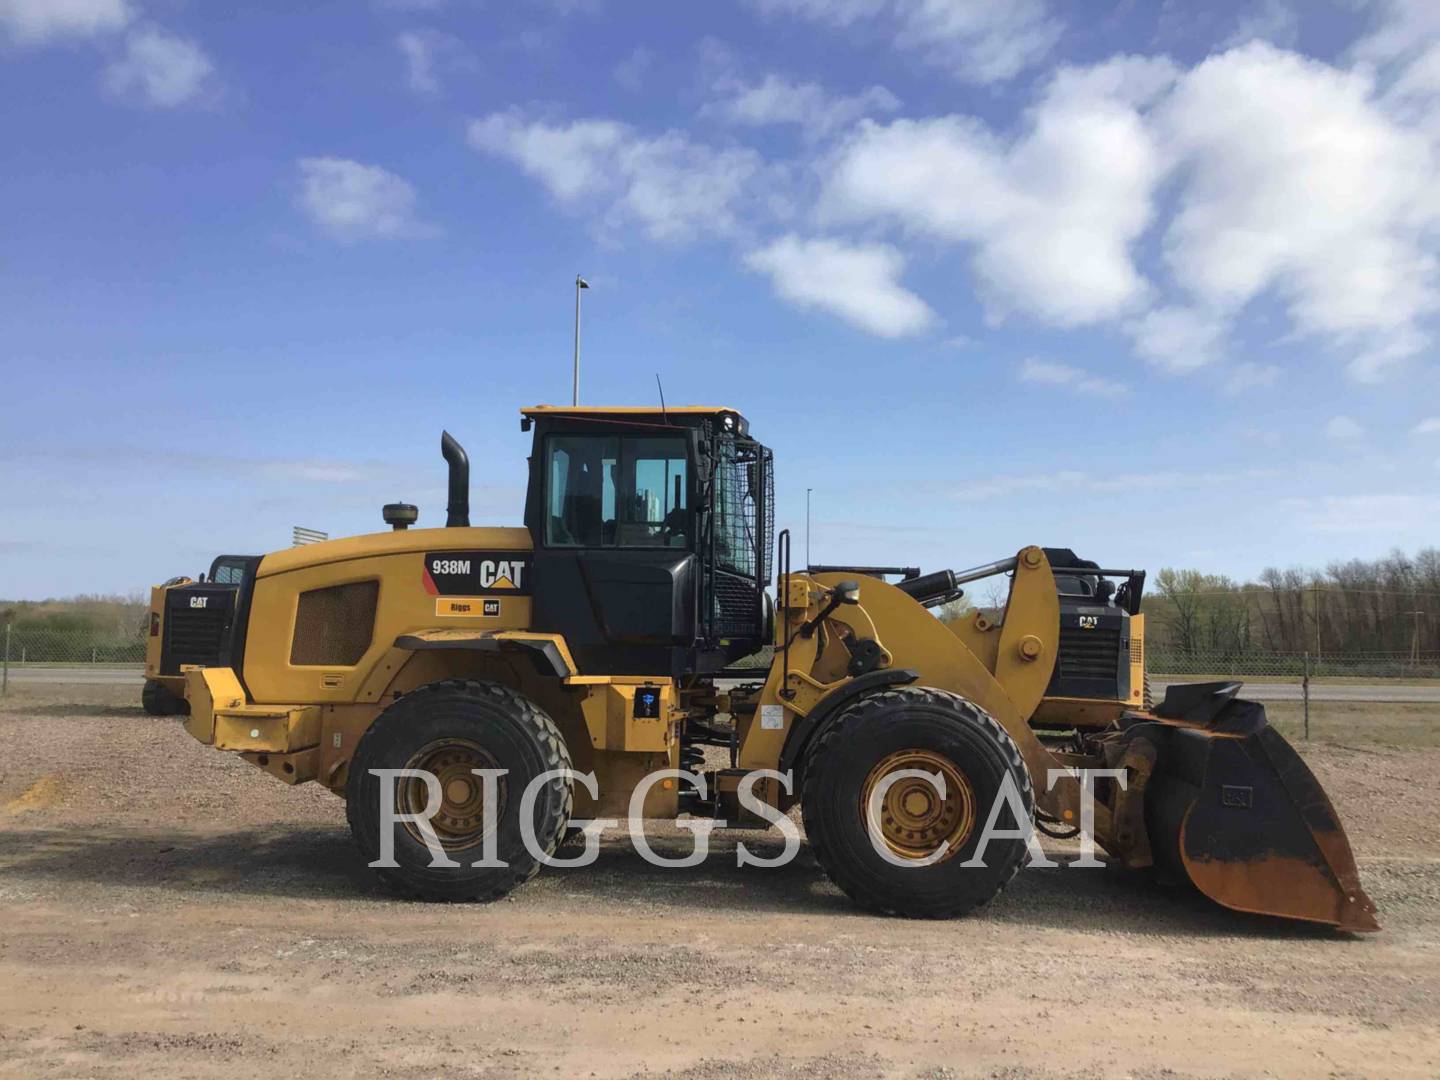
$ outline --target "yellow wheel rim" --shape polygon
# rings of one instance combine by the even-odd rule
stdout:
[[[420,749],[406,764],[406,768],[432,773],[440,783],[441,805],[429,821],[445,850],[458,850],[478,845],[495,823],[484,821],[484,795],[482,777],[475,775],[472,769],[497,768],[494,758],[474,742],[455,739],[432,743]],[[426,810],[429,793],[425,780],[403,776],[396,787],[397,812],[404,814],[419,814]],[[505,778],[499,776],[497,784],[497,815],[503,812],[508,794]],[[414,823],[405,821],[404,826],[417,841],[424,843],[424,838]]]
[[[935,862],[943,862],[954,856],[968,839],[976,821],[976,800],[972,786],[962,769],[942,753],[916,748],[895,751],[876,764],[868,774],[861,795],[861,818],[869,823],[871,799],[891,774],[921,772],[928,776],[903,775],[891,782],[879,800],[876,817],[881,839],[893,854],[901,859],[918,861],[934,857],[943,843],[949,845]],[[939,775],[944,797],[929,777]]]

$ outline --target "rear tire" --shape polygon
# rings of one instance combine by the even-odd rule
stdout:
[[[142,690],[142,706],[148,714],[156,716],[187,715],[190,711],[188,701],[182,697],[177,696],[158,680],[147,679]]]
[[[381,879],[398,891],[431,901],[485,901],[500,898],[538,873],[541,863],[523,844],[520,819],[521,795],[536,776],[572,765],[568,748],[551,718],[531,700],[499,683],[451,680],[412,690],[386,709],[363,735],[350,764],[346,787],[347,817],[354,839],[368,862],[378,861],[381,853],[381,797],[390,799],[397,810],[422,811],[404,777],[383,784],[371,769],[420,768],[442,777],[442,804],[430,821],[448,857],[461,865],[431,867],[432,855],[422,838],[404,822],[393,825],[395,867],[376,868]],[[554,853],[573,807],[570,779],[552,777],[539,788],[532,819],[536,846],[548,855]],[[508,769],[501,782],[497,823],[485,822],[479,800],[480,778],[469,775],[471,767]],[[471,867],[482,854],[484,836],[496,831],[496,855],[505,867]]]
[[[823,733],[806,758],[802,805],[805,828],[814,854],[830,878],[856,903],[875,911],[912,917],[947,918],[969,913],[993,900],[1017,872],[1028,848],[1023,839],[990,839],[981,867],[961,865],[975,855],[987,819],[1007,777],[1014,783],[1028,821],[1033,819],[1033,794],[1029,776],[1015,743],[993,718],[963,697],[930,688],[904,687],[872,694],[845,709]],[[865,801],[877,778],[912,765],[947,776],[945,800],[926,800],[929,784],[902,797],[914,801],[882,805],[881,837],[887,850],[907,865],[895,865],[880,854],[866,826]],[[950,845],[938,861],[926,866],[914,861],[928,851],[935,853],[942,838]],[[995,828],[1015,830],[1018,824],[1009,808],[1000,811]]]

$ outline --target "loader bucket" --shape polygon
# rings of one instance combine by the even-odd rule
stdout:
[[[1321,785],[1291,745],[1269,725],[1261,704],[1235,699],[1238,683],[1186,687],[1154,710],[1159,720],[1144,720],[1127,728],[1128,741],[1143,737],[1155,745],[1157,762],[1146,792],[1146,821],[1157,864],[1175,875],[1182,874],[1212,901],[1236,910],[1321,923],[1351,932],[1378,931],[1374,905],[1363,891],[1346,833]]]

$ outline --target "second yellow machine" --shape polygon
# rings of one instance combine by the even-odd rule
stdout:
[[[187,584],[168,588],[156,620],[156,670],[183,676],[190,734],[292,783],[316,781],[347,798],[350,826],[368,862],[394,850],[382,877],[408,893],[440,900],[496,898],[533,875],[574,818],[699,815],[747,828],[765,824],[740,789],[779,813],[800,803],[807,837],[824,871],[858,903],[879,911],[934,917],[962,914],[996,897],[1027,855],[1031,823],[1053,835],[1074,835],[1086,805],[1081,775],[1095,776],[1091,834],[1116,861],[1187,880],[1224,906],[1360,930],[1377,928],[1343,830],[1324,792],[1296,753],[1232,683],[1172,688],[1152,711],[1143,691],[1142,572],[1104,568],[1061,548],[1034,547],[968,572],[907,573],[893,584],[868,567],[791,568],[787,534],[774,535],[772,456],[733,409],[531,408],[522,411],[522,428],[534,430],[524,527],[473,527],[468,520],[468,459],[450,435],[441,440],[450,469],[446,527],[413,530],[414,506],[386,506],[387,531],[238,559],[226,604],[191,604]],[[943,623],[931,612],[970,581],[995,574],[1011,579],[1005,611]],[[172,641],[214,640],[213,655],[168,656]],[[769,668],[735,666],[773,646]],[[594,789],[564,776],[593,773]]]

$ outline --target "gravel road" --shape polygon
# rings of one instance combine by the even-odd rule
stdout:
[[[782,870],[735,867],[732,835],[722,834],[708,863],[687,872],[650,868],[621,836],[606,841],[599,863],[586,871],[548,871],[497,905],[434,906],[393,900],[372,879],[347,840],[341,802],[312,785],[290,789],[240,761],[192,742],[173,720],[144,717],[127,689],[34,687],[13,692],[0,709],[0,1077],[55,1077],[320,1075],[387,1076],[969,1077],[1440,1076],[1440,863],[1432,823],[1440,795],[1440,751],[1313,745],[1305,750],[1344,818],[1386,930],[1362,938],[1234,914],[1118,870],[1027,869],[984,914],[938,924],[859,914],[805,855]],[[674,827],[655,830],[656,849],[673,856],[689,849]],[[778,841],[745,834],[747,845],[778,850]]]

